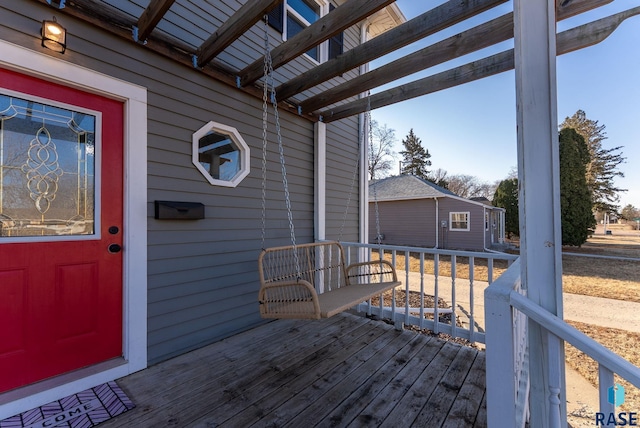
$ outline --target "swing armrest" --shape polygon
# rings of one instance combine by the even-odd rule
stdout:
[[[361,284],[384,283],[398,283],[397,274],[394,266],[389,262],[385,260],[376,260],[374,261],[362,262],[350,264],[346,268],[347,284]]]
[[[313,286],[307,281],[301,279],[296,281],[285,281],[279,282],[263,283],[260,289],[258,299],[260,307],[261,318],[321,319],[320,307],[317,294]]]

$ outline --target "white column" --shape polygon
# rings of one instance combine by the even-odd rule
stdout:
[[[368,124],[364,113],[358,114],[359,131],[360,155],[359,198],[359,220],[359,238],[359,242],[364,243],[368,243],[369,227],[369,203],[368,180],[368,171],[369,161],[368,157],[369,145],[369,139]],[[369,38],[368,30],[371,22],[368,18],[361,27],[360,44],[365,43]],[[359,74],[362,75],[369,71],[369,63],[364,63],[359,68]],[[361,94],[359,98],[364,98],[367,94]],[[365,253],[363,250],[361,255],[363,258]]]
[[[555,13],[556,7],[555,0],[515,0],[514,5],[518,156],[519,200],[522,281],[530,299],[552,313],[562,317],[561,254],[558,131],[557,125]],[[547,335],[534,323],[530,323],[529,329],[530,368],[531,382],[531,427],[548,426],[550,414],[555,413],[550,402],[550,396],[556,394],[559,385],[559,399],[561,403],[561,418],[566,427],[566,397],[564,383],[564,362],[562,346],[549,346]],[[550,373],[558,373],[561,380],[550,380]]]
[[[315,146],[314,175],[314,218],[315,240],[322,240],[326,239],[326,124],[322,122],[316,122],[314,129],[314,142]]]
[[[359,114],[359,131],[361,136],[360,140],[360,151],[358,155],[360,157],[359,164],[360,168],[359,183],[359,226],[359,242],[364,243],[368,243],[369,225],[369,203],[368,180],[368,156],[369,140],[368,125],[365,114]]]

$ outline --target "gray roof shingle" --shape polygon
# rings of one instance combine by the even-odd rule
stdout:
[[[449,196],[457,196],[456,194],[433,183],[413,175],[400,175],[377,180],[369,183],[369,196],[372,201],[374,197],[379,200],[413,199]]]

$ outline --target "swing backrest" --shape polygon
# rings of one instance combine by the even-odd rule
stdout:
[[[318,294],[330,291],[348,285],[345,267],[344,249],[338,242],[327,242],[303,244],[295,246],[298,257],[298,261],[300,268],[300,279],[307,281],[313,286]],[[259,258],[259,265],[260,281],[263,286],[268,284],[297,281],[298,277],[293,246],[272,247],[263,251]]]

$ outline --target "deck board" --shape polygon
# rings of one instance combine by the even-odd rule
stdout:
[[[391,325],[349,314],[340,314],[329,319],[315,321],[279,320],[159,364],[117,381],[138,407],[101,425],[105,428],[174,426],[178,427],[251,426],[297,427],[308,425],[327,426],[390,426],[463,426],[486,427],[486,419],[484,353],[475,349],[408,331],[395,331]]]

